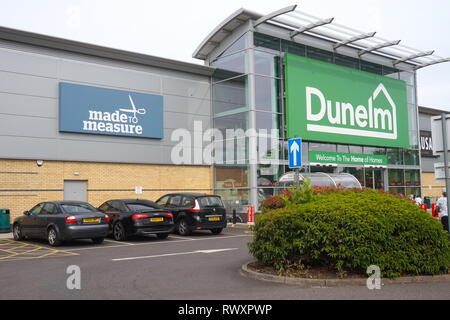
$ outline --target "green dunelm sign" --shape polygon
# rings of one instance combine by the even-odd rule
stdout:
[[[288,138],[299,136],[305,140],[336,143],[377,146],[386,147],[409,148],[408,121],[406,86],[404,81],[381,76],[320,61],[289,54],[285,54],[286,109],[286,121]]]
[[[362,165],[383,166],[387,166],[388,163],[387,156],[383,155],[373,155],[355,154],[351,154],[331,152],[309,151],[309,159],[310,163],[322,163],[345,164]]]

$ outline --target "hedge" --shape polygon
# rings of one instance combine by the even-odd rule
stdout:
[[[312,202],[275,210],[270,210],[258,215],[254,229],[254,239],[249,244],[250,253],[261,263],[273,267],[280,272],[286,271],[292,265],[305,267],[324,266],[334,269],[339,275],[348,272],[364,274],[369,265],[379,265],[383,277],[395,277],[409,275],[423,275],[444,274],[448,272],[450,264],[450,245],[449,236],[440,223],[408,200],[372,190],[351,190],[319,195]]]

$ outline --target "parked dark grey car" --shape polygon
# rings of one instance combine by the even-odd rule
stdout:
[[[44,202],[37,205],[30,210],[24,212],[24,215],[15,219],[13,225],[13,235],[15,240],[22,240],[25,238],[36,238],[47,239],[49,244],[53,246],[58,246],[64,241],[76,239],[91,239],[96,244],[101,244],[108,233],[109,225],[109,217],[99,211],[88,203],[77,201],[62,201],[58,202]]]

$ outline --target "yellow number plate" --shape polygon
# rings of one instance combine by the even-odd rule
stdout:
[[[219,221],[222,219],[219,217],[211,217],[210,216],[209,221]]]
[[[100,222],[100,218],[86,218],[88,219],[83,219],[83,223],[98,223]]]
[[[151,218],[150,221],[153,222],[163,222],[164,220],[164,218],[160,217],[156,218]]]

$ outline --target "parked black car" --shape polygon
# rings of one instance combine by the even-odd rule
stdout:
[[[110,217],[110,231],[116,241],[125,241],[128,236],[137,235],[145,235],[154,234],[160,239],[165,239],[174,230],[174,225],[173,214],[167,210],[160,207],[152,201],[135,199],[117,199],[107,201],[100,206],[99,210]]]
[[[168,194],[163,196],[156,201],[157,204],[173,213],[175,221],[175,231],[182,235],[188,235],[194,230],[211,230],[213,234],[220,234],[227,224],[226,211],[220,196],[203,194],[189,193],[175,193],[173,194]]]
[[[109,225],[109,217],[101,213],[95,208],[88,203],[77,201],[64,201],[60,202],[46,202],[40,203],[28,211],[25,211],[23,216],[16,218],[13,223],[13,235],[15,240],[22,240],[25,238],[40,238],[47,239],[49,244],[53,246],[58,246],[64,241],[89,238],[96,244],[101,244],[108,233]]]

